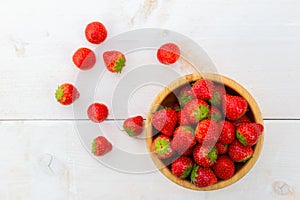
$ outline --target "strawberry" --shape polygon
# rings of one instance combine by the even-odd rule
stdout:
[[[73,103],[73,102],[79,98],[80,94],[76,88],[76,87],[71,84],[67,83],[63,83],[65,84],[61,84],[57,89],[55,93],[56,100],[63,105],[69,105]]]
[[[217,178],[213,172],[210,168],[204,168],[199,166],[195,164],[191,173],[191,182],[197,186],[198,187],[206,187],[217,183]]]
[[[173,162],[171,166],[171,170],[174,175],[182,179],[184,179],[189,176],[193,168],[193,164],[194,164],[192,160],[188,157],[183,156],[181,157],[180,157]]]
[[[230,144],[228,148],[228,154],[231,159],[235,162],[245,162],[252,157],[253,153],[253,149],[250,147],[249,146],[245,146],[238,141],[236,140]]]
[[[153,140],[151,148],[152,153],[154,153],[158,158],[163,159],[170,158],[173,154],[174,152],[171,147],[171,141],[170,137],[163,135],[159,135]]]
[[[224,112],[226,115],[226,119],[233,121],[237,120],[243,116],[246,112],[248,108],[248,104],[246,100],[242,97],[238,96],[234,96],[227,94],[226,93],[224,100],[223,98]]]
[[[209,109],[208,117],[217,122],[221,120],[222,118],[222,114],[219,109],[213,106],[210,106]]]
[[[103,57],[104,63],[106,67],[110,72],[117,73],[121,73],[123,68],[125,65],[126,59],[124,54],[118,51],[112,50],[114,51],[107,51],[103,53]]]
[[[175,104],[170,108],[172,109],[176,112],[180,111],[182,109],[180,107],[177,103]]]
[[[236,128],[240,125],[244,123],[251,123],[251,121],[247,115],[245,115],[243,116],[237,120],[231,123],[233,123],[233,124]]]
[[[178,46],[176,44],[172,43],[166,43],[159,48],[157,52],[157,59],[158,59],[160,63],[167,65],[175,63],[178,59],[180,55],[180,50]]]
[[[98,22],[91,22],[86,26],[85,33],[86,39],[90,42],[94,44],[99,44],[103,42],[107,37],[107,31],[105,27],[102,23]]]
[[[203,143],[205,141],[211,143],[216,142],[218,138],[219,134],[219,127],[217,123],[213,120],[209,119],[205,119],[205,120],[200,121],[197,126],[195,131],[195,135],[196,139],[199,143]]]
[[[173,132],[174,129],[177,123],[177,115],[175,111],[171,109],[163,109],[158,111],[153,115],[152,119],[152,123],[155,128],[162,133],[167,136],[172,136]]]
[[[184,110],[179,110],[177,113],[177,117],[178,125],[183,126],[189,125],[189,122],[187,117],[186,117],[184,112],[182,111]]]
[[[264,128],[261,124],[257,123],[244,123],[239,126],[238,127],[236,131],[236,136],[240,143],[241,143],[245,146],[251,146],[257,143],[258,140],[262,133]]]
[[[214,93],[212,98],[210,100],[209,98],[209,103],[213,106],[215,106],[219,108],[221,107],[222,101],[223,98],[226,93],[224,86],[225,85],[216,85],[214,88]]]
[[[94,52],[90,49],[86,48],[79,48],[73,55],[72,59],[74,64],[80,69],[83,70],[88,70],[90,69],[95,65],[96,61],[96,56]]]
[[[137,136],[141,134],[143,130],[143,117],[141,116],[137,116],[129,118],[128,118],[124,121],[123,126],[124,130],[126,131],[129,136]]]
[[[205,167],[209,167],[213,165],[214,165],[218,156],[218,152],[217,152],[216,148],[213,147],[213,148],[206,147],[200,144],[197,144],[194,149],[193,152],[193,157],[195,162],[200,166]]]
[[[224,121],[219,123],[219,126],[222,127],[220,135],[218,141],[219,142],[225,145],[225,144],[229,144],[233,142],[235,138],[235,128],[231,122],[227,121]]]
[[[208,100],[212,98],[214,93],[214,85],[212,81],[205,79],[200,79],[193,84],[192,89],[197,98],[199,99],[206,100],[204,101]]]
[[[191,124],[195,124],[199,121],[204,119],[207,118],[209,111],[209,106],[205,101],[198,99],[194,99],[186,104],[183,110],[183,111],[188,119],[188,120]]]
[[[190,156],[192,154],[193,150],[193,147],[195,146],[191,146],[181,155],[184,156]]]
[[[226,154],[228,150],[228,146],[230,145],[226,144],[225,145],[219,142],[218,141],[215,145],[215,147],[217,150],[218,154]]]
[[[180,91],[178,96],[178,100],[180,104],[182,107],[193,99],[195,98],[195,93],[194,95],[192,88],[191,90],[191,86],[187,86],[185,87],[181,90]]]
[[[96,137],[93,141],[92,146],[92,153],[96,156],[102,156],[106,154],[112,150],[112,145],[106,138],[102,136],[100,136]]]
[[[104,121],[107,117],[109,112],[107,106],[101,103],[93,103],[88,107],[87,114],[90,120],[92,120],[94,122],[100,122]]]
[[[233,161],[227,156],[225,155],[221,155],[223,156],[218,157],[217,161],[213,167],[213,171],[216,176],[221,179],[225,180],[231,178],[234,174],[235,170],[235,166]]]
[[[191,148],[196,144],[196,140],[194,134],[194,130],[189,126],[181,126],[177,127],[173,134],[173,139],[171,143],[171,146],[173,150],[179,152],[177,153],[181,155],[184,153],[190,148]]]

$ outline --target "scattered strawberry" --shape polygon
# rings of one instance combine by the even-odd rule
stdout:
[[[182,111],[184,110],[179,110],[177,113],[177,117],[178,125],[183,126],[189,125],[189,122],[187,117],[186,117],[184,112]]]
[[[243,116],[237,120],[231,123],[233,123],[233,124],[236,128],[242,124],[245,123],[251,123],[251,121],[247,115],[245,115]]]
[[[246,112],[248,108],[248,104],[246,100],[242,97],[238,96],[234,96],[227,94],[226,94],[224,99],[223,100],[223,101],[226,117],[229,120],[234,121],[242,117]]]
[[[204,101],[211,99],[213,97],[214,93],[214,85],[212,81],[205,79],[200,79],[193,84],[192,89],[197,98],[199,99],[206,100]]]
[[[209,119],[205,119],[201,121],[200,121],[197,126],[195,131],[195,135],[196,139],[199,143],[203,143],[205,141],[211,143],[212,143],[216,142],[220,133],[218,123],[213,120]]]
[[[105,27],[102,23],[98,22],[92,22],[88,24],[85,30],[85,35],[87,40],[92,43],[95,44],[99,44],[103,42],[107,37],[107,31]]]
[[[223,121],[219,123],[219,126],[223,127],[222,128],[218,141],[219,142],[225,145],[225,144],[229,144],[233,142],[235,139],[235,128],[231,122],[227,121]]]
[[[237,127],[236,134],[237,138],[241,144],[242,143],[245,146],[251,146],[255,144],[256,144],[262,133],[264,128],[261,124],[255,123],[244,123]]]
[[[183,110],[183,111],[191,124],[195,124],[201,120],[207,118],[209,111],[209,106],[205,101],[198,99],[194,99],[186,104]]]
[[[65,84],[61,84],[57,89],[55,93],[56,100],[63,105],[69,105],[73,103],[73,102],[79,98],[80,94],[76,88],[76,87],[71,84],[67,83],[63,83]]]
[[[167,65],[175,63],[178,59],[180,55],[180,50],[178,46],[176,44],[172,43],[166,43],[159,48],[157,52],[157,58],[162,64],[166,64]]]
[[[125,65],[126,59],[124,54],[118,51],[112,50],[114,51],[107,51],[103,53],[103,57],[104,63],[107,69],[111,72],[121,73],[123,68]]]
[[[186,152],[189,148],[193,147],[196,143],[196,140],[194,134],[194,130],[189,126],[180,126],[174,131],[173,135],[173,139],[171,143],[171,148],[179,154],[181,155]]]
[[[106,154],[112,150],[112,145],[106,138],[102,136],[100,136],[96,137],[93,141],[92,146],[92,153],[96,156],[102,156]]]
[[[213,106],[210,106],[209,109],[208,117],[217,122],[221,120],[222,118],[222,112],[221,114],[220,110]]]
[[[230,145],[226,144],[223,144],[219,142],[218,141],[215,145],[215,147],[217,150],[218,154],[226,154],[228,150],[228,146]]]
[[[100,122],[104,121],[107,117],[109,112],[107,106],[101,103],[93,103],[88,107],[87,114],[90,120],[92,120],[94,122]]]
[[[230,144],[228,150],[228,154],[231,159],[235,162],[245,162],[252,157],[253,153],[253,149],[252,148],[247,146],[247,147],[240,143],[240,142],[236,140]]]
[[[210,100],[209,98],[209,103],[213,106],[220,108],[222,103],[222,100],[224,96],[226,93],[225,89],[223,85],[216,85],[214,88],[214,93],[212,98]]]
[[[158,135],[153,141],[151,149],[152,153],[154,153],[157,157],[161,159],[165,159],[170,157],[172,156],[174,152],[171,147],[171,141],[170,137],[163,135]]]
[[[177,115],[175,111],[171,109],[163,109],[158,111],[153,115],[152,119],[152,123],[155,128],[159,131],[167,136],[172,136],[173,132],[174,129],[177,123]]]
[[[205,167],[209,167],[213,165],[214,165],[218,156],[218,153],[216,149],[214,148],[206,147],[200,144],[197,144],[194,149],[193,152],[193,157],[195,162],[200,166]]]
[[[210,168],[205,168],[197,166],[199,165],[194,165],[193,169],[191,173],[191,182],[197,186],[198,187],[206,187],[217,183],[217,178],[213,172]]]
[[[137,116],[129,118],[124,121],[123,126],[124,130],[126,131],[129,136],[137,136],[141,134],[143,130],[143,117],[141,116]]]
[[[180,157],[173,162],[171,166],[171,170],[174,175],[182,179],[184,179],[189,176],[193,168],[193,164],[194,164],[192,160],[188,157],[183,156],[181,157]]]
[[[187,86],[185,87],[179,92],[178,99],[179,102],[182,107],[186,105],[184,104],[186,104],[192,100],[195,99],[195,94],[194,94],[192,89],[191,86]]]
[[[221,179],[225,180],[230,178],[234,175],[235,169],[235,167],[234,162],[227,156],[223,155],[219,157],[218,157],[217,161],[213,167],[213,171],[216,176]]]
[[[88,70],[90,69],[95,65],[96,61],[96,56],[94,52],[90,49],[86,48],[79,48],[73,55],[72,59],[74,64],[80,69],[83,70]]]

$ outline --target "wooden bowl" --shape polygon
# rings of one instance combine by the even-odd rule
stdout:
[[[253,157],[249,159],[246,163],[241,164],[236,167],[236,171],[233,177],[227,180],[220,181],[213,185],[206,187],[201,188],[197,187],[193,184],[187,180],[183,180],[173,175],[170,170],[161,160],[151,153],[151,146],[153,138],[152,137],[154,129],[151,121],[153,113],[154,113],[158,110],[159,106],[171,106],[178,102],[176,97],[173,92],[177,90],[188,83],[194,82],[204,77],[216,83],[224,84],[224,86],[229,93],[239,95],[245,98],[249,105],[249,109],[248,114],[252,121],[263,124],[263,120],[261,112],[256,102],[249,92],[243,87],[234,81],[226,77],[220,75],[214,74],[191,74],[177,79],[171,83],[160,92],[157,96],[152,104],[146,120],[146,144],[149,152],[150,152],[152,160],[161,172],[163,174],[169,179],[175,183],[186,188],[194,190],[199,190],[203,191],[214,190],[226,187],[236,182],[248,173],[251,168],[253,167],[259,156],[263,145],[264,135],[262,134],[258,142],[254,147]]]

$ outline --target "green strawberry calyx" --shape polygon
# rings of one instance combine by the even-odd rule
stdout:
[[[170,152],[171,152],[170,143],[167,139],[163,138],[157,138],[157,142],[156,140],[154,148],[156,153],[161,156],[165,155]]]
[[[126,129],[124,126],[124,129],[129,136],[135,136],[136,134],[134,131],[127,127]]]
[[[181,105],[183,105],[183,106],[187,103],[193,99],[192,96],[189,96],[184,93],[179,99]]]
[[[120,58],[116,60],[114,67],[114,70],[119,73],[121,73],[124,66],[125,66],[125,62],[126,60],[122,57],[120,57]]]
[[[215,163],[218,156],[218,152],[217,152],[216,148],[212,148],[208,154],[208,157],[210,161],[210,163]]]
[[[209,106],[201,105],[196,111],[194,115],[197,120],[199,121],[204,119],[208,116],[209,110]]]
[[[97,144],[95,140],[94,140],[92,144],[92,153],[94,154],[95,153],[97,148]]]
[[[55,96],[57,100],[61,100],[63,96],[64,91],[62,87],[59,86],[57,90],[56,91]]]
[[[236,133],[236,136],[240,143],[244,145],[245,146],[247,146],[247,142],[244,136],[243,137],[243,133],[242,135],[238,130]]]
[[[199,166],[195,164],[194,165],[194,166],[191,173],[191,183],[195,184],[193,183],[195,183],[198,176],[197,172],[199,168]]]
[[[210,118],[218,122],[222,117],[222,115],[218,112],[216,113],[214,113],[209,116]]]
[[[183,129],[190,132],[194,135],[195,133],[193,128],[189,126],[182,126]]]
[[[181,179],[185,179],[191,172],[193,168],[193,166],[191,163],[184,171],[180,177]]]
[[[214,106],[216,106],[220,104],[221,102],[221,97],[219,93],[220,92],[215,91],[213,96],[209,101],[210,104]]]

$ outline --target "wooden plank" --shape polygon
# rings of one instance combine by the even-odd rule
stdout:
[[[164,198],[181,199],[185,198],[196,199],[207,198],[222,199],[229,195],[235,199],[241,198],[246,199],[254,199],[258,196],[265,199],[269,198],[276,199],[299,199],[299,173],[300,161],[296,159],[300,152],[297,146],[298,131],[300,127],[300,121],[269,121],[265,122],[266,127],[264,147],[259,160],[249,174],[238,182],[224,189],[210,192],[195,192],[181,188],[168,180],[159,172],[136,175],[120,172],[107,168],[91,158],[82,146],[76,132],[73,122],[57,121],[58,122],[48,121],[40,122],[36,121],[18,122],[1,122],[0,131],[1,140],[0,145],[0,199],[6,199],[76,199],[97,199],[101,197],[107,199],[160,199]],[[103,122],[104,130],[115,130],[115,122]],[[88,127],[91,122],[79,122],[86,123]],[[143,139],[138,142],[144,143]]]

